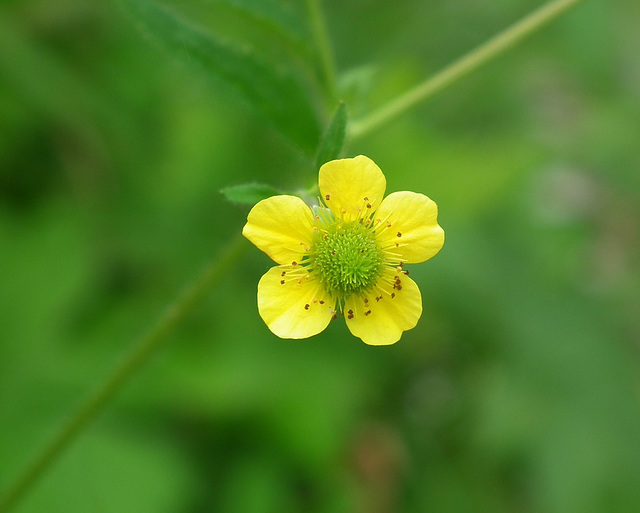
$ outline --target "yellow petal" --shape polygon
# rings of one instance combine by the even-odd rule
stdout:
[[[276,262],[280,264],[290,264],[294,261],[299,263],[305,252],[310,248],[313,223],[313,216],[309,207],[299,197],[284,195],[270,197],[257,203],[248,214],[247,222],[243,229],[243,235]]]
[[[417,324],[422,312],[422,301],[419,289],[415,282],[406,276],[403,272],[392,269],[388,269],[375,287],[370,293],[360,296],[355,295],[345,300],[344,313],[347,325],[352,334],[360,338],[369,345],[388,345],[397,342],[404,331],[411,329]]]
[[[350,222],[369,215],[380,205],[386,188],[386,180],[381,170],[372,160],[365,156],[358,156],[353,158],[330,161],[321,167],[319,173],[319,187],[322,199],[336,216]]]
[[[439,252],[444,243],[444,232],[437,222],[438,209],[436,204],[425,195],[412,192],[395,192],[385,198],[377,212],[375,217],[379,224],[376,238],[382,249],[399,261],[407,263],[415,263],[422,262],[432,257]]]
[[[303,267],[289,266],[272,267],[260,280],[258,286],[258,307],[261,317],[273,333],[282,338],[300,339],[309,337],[317,334],[324,330],[329,323],[334,313],[332,303],[328,294],[323,288],[319,280],[314,279]]]

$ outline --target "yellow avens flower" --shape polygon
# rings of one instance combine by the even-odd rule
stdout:
[[[250,211],[242,234],[280,265],[271,268],[258,282],[258,311],[271,331],[281,338],[302,339],[319,333],[341,312],[351,333],[370,345],[386,345],[398,342],[403,332],[416,326],[422,312],[422,299],[417,285],[409,276],[404,264],[423,262],[438,253],[444,242],[444,232],[437,222],[437,205],[425,195],[412,192],[395,192],[383,199],[386,187],[385,177],[377,165],[366,156],[331,161],[323,165],[319,172],[320,205],[309,208],[299,197],[287,195],[274,196],[261,201]]]

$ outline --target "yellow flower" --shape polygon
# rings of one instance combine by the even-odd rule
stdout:
[[[286,195],[274,196],[261,201],[250,211],[242,234],[279,265],[271,268],[259,281],[257,294],[259,313],[271,331],[281,338],[302,339],[319,333],[341,312],[351,333],[370,345],[384,345],[396,343],[404,332],[416,326],[422,312],[422,299],[417,285],[409,276],[404,264],[423,262],[438,253],[444,242],[444,232],[437,222],[437,205],[425,195],[412,192],[395,192],[383,199],[386,187],[385,177],[377,165],[366,156],[353,157],[324,163],[319,172],[320,205],[310,208],[298,197]]]

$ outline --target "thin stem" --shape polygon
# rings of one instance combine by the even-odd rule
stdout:
[[[207,294],[212,286],[235,260],[244,246],[242,238],[238,237],[215,259],[207,266],[197,280],[183,291],[176,301],[169,305],[149,333],[140,339],[95,392],[79,407],[75,413],[17,478],[0,499],[0,512],[7,512],[16,504],[63,452],[77,436],[95,417],[148,360],[166,339]]]
[[[453,63],[417,86],[398,97],[361,120],[353,122],[350,127],[349,136],[351,140],[361,137],[396,117],[402,114],[419,103],[425,101],[508,50],[525,38],[544,26],[572,7],[584,0],[555,0],[536,10]]]
[[[334,99],[336,95],[335,67],[332,50],[323,12],[320,4],[320,0],[306,0],[307,8],[310,17],[311,27],[317,49],[319,54],[324,83],[330,98]]]

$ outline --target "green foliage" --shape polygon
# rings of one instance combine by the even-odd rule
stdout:
[[[420,108],[341,149],[334,137],[332,156],[366,154],[385,171],[388,191],[414,190],[435,199],[447,238],[442,252],[425,264],[406,266],[422,291],[423,317],[395,346],[372,349],[350,336],[341,317],[311,340],[280,340],[271,334],[256,312],[256,283],[273,262],[249,245],[184,324],[37,483],[14,513],[277,511],[285,513],[341,513],[378,511],[460,513],[634,513],[640,510],[639,406],[640,202],[637,65],[638,1],[587,2],[547,29]],[[116,364],[202,266],[238,236],[247,217],[226,198],[247,201],[278,192],[267,183],[286,191],[316,183],[315,152],[332,113],[314,111],[327,100],[296,78],[273,98],[280,77],[268,51],[238,58],[240,43],[256,36],[247,26],[224,43],[203,19],[199,30],[153,3],[126,0],[140,26],[174,53],[186,56],[216,79],[204,88],[155,47],[143,43],[130,17],[107,2],[14,0],[0,5],[0,494]],[[364,2],[323,2],[351,118],[369,113],[529,11],[532,2],[461,3],[455,10],[447,0],[397,3]],[[248,10],[286,31],[295,30],[276,8],[288,3],[231,0],[238,12]],[[258,97],[260,116],[228,99],[229,86],[250,104]],[[218,8],[219,2],[175,0],[182,13],[195,3]],[[293,132],[306,118],[314,127],[303,137]],[[265,89],[251,82],[268,67]],[[287,53],[280,64],[295,77],[295,72]],[[300,98],[292,103],[287,96],[296,82]],[[273,126],[298,142],[292,145],[274,132]],[[349,80],[342,69],[364,69]]]
[[[325,132],[322,138],[316,158],[316,168],[319,169],[321,165],[340,156],[345,140],[347,124],[347,109],[345,104],[341,102],[336,111],[329,126]]]
[[[229,85],[252,106],[259,110],[278,129],[304,150],[310,153],[315,148],[319,135],[318,120],[305,78],[292,67],[275,66],[262,61],[252,51],[237,48],[183,19],[174,12],[152,0],[122,0],[127,8],[142,30],[161,43],[168,51],[187,62],[199,65],[206,74],[223,80]]]
[[[277,189],[269,185],[254,183],[249,183],[225,187],[220,191],[226,199],[234,203],[253,205],[265,198],[276,195],[281,193]]]
[[[210,0],[214,3],[227,4],[245,12],[249,15],[264,21],[277,29],[283,34],[287,36],[301,39],[308,37],[308,33],[304,17],[299,13],[301,2],[297,2],[293,0]]]

